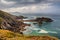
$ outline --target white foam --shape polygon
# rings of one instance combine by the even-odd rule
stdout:
[[[31,31],[30,27],[27,26],[25,29],[27,30],[23,31],[23,34],[28,34],[32,33],[32,29]]]
[[[29,24],[31,23],[29,22],[23,22]]]
[[[29,19],[22,19],[25,20],[31,20]]]
[[[56,33],[57,35],[57,32],[53,31],[47,31],[50,33]]]
[[[42,29],[37,33],[48,33],[48,32]]]
[[[47,31],[42,29],[37,33],[56,33],[57,35],[57,32],[53,31]]]
[[[27,30],[22,32],[24,33],[22,34],[29,34],[33,32],[31,30]]]
[[[40,28],[32,28],[32,30],[40,30]]]

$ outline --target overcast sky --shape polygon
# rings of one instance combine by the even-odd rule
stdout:
[[[9,12],[12,13],[10,12],[14,13],[13,12],[26,13],[53,13],[51,14],[56,13],[60,13],[60,0],[0,0],[0,10],[7,11],[5,12]]]

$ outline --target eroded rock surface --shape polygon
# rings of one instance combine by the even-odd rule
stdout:
[[[30,24],[26,24],[22,22],[17,21],[16,16],[10,14],[6,12],[0,10],[0,19],[1,17],[0,22],[0,29],[11,30],[9,31],[18,32],[20,33],[20,30],[24,30],[25,25],[26,26],[30,26]],[[2,20],[2,21],[1,22],[1,20]]]

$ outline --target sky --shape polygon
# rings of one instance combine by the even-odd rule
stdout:
[[[25,13],[23,14],[30,13],[37,13],[50,14],[59,14],[60,12],[60,0],[0,0],[0,10],[1,10],[11,13]]]

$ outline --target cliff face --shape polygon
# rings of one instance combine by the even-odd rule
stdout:
[[[7,21],[9,24],[16,24],[16,21],[15,17],[12,17],[14,16],[6,12],[0,10],[0,17]]]
[[[23,22],[19,22],[16,20],[16,16],[10,14],[6,12],[0,10],[0,29],[4,29],[16,32],[20,32],[21,28],[23,29],[23,25],[22,27],[23,24],[25,28],[25,24]]]

